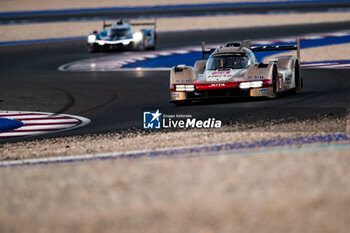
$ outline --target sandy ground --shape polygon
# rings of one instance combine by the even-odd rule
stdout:
[[[0,145],[0,161],[59,156],[88,154],[142,150],[152,150],[162,148],[185,146],[204,145],[219,143],[231,143],[253,141],[257,141],[265,139],[282,138],[293,138],[301,136],[307,136],[329,134],[350,131],[350,123],[349,116],[343,116],[339,115],[334,117],[320,116],[319,119],[308,119],[301,121],[294,120],[284,122],[280,120],[271,120],[267,122],[260,122],[250,123],[240,122],[234,123],[230,126],[225,125],[221,129],[209,130],[193,130],[173,132],[154,132],[148,133],[142,130],[122,133],[113,133],[97,135],[87,135],[29,141],[14,143],[8,143]]]
[[[0,232],[25,232],[29,233],[52,232],[150,232],[187,233],[204,232],[211,233],[252,232],[269,233],[273,232],[338,233],[347,233],[350,226],[350,158],[347,150],[340,149],[319,151],[294,151],[232,156],[219,156],[192,158],[133,160],[113,160],[70,164],[42,165],[31,167],[0,168]]]
[[[199,30],[221,28],[236,28],[262,26],[276,26],[281,25],[304,24],[328,22],[341,22],[350,21],[350,12],[339,12],[335,13],[302,13],[282,15],[270,15],[260,14],[238,15],[216,16],[190,17],[168,18],[159,18],[157,21],[157,31],[162,32],[162,31],[191,30]],[[0,25],[0,41],[26,40],[33,39],[60,38],[65,37],[86,36],[94,30],[102,30],[102,21],[94,21],[92,22],[67,22],[34,24],[16,25]]]
[[[96,135],[80,136],[60,138],[21,142],[13,144],[9,143],[0,146],[1,153],[0,156],[0,161],[47,157],[74,155],[97,153],[105,153],[117,151],[145,150],[149,150],[172,147],[185,146],[202,145],[218,143],[227,143],[253,141],[271,138],[294,137],[305,135],[309,135],[312,133],[292,133],[280,132],[282,133],[269,132],[265,133],[261,132],[224,132],[220,133],[206,132],[180,132],[156,133],[145,135],[142,133],[118,134],[110,134]]]
[[[43,0],[33,0],[29,1],[25,0],[0,0],[0,12],[15,11],[22,11],[39,10],[54,9],[85,8],[117,7],[130,6],[146,6],[163,5],[186,4],[214,3],[216,2],[220,3],[227,2],[243,2],[243,0],[175,0],[177,1],[171,0],[97,0],[99,1],[93,0],[49,0],[51,1]],[[249,0],[249,2],[264,2],[275,1],[277,0]],[[283,0],[280,2],[288,2],[288,0]]]
[[[314,48],[302,49],[301,52],[301,61],[303,62],[320,61],[343,60],[350,60],[350,43],[346,43],[346,44],[323,46]],[[287,55],[291,54],[296,56],[296,52],[286,52],[284,53],[276,54],[272,56],[266,57],[263,62],[267,62],[270,59],[274,58],[274,57],[283,55]]]

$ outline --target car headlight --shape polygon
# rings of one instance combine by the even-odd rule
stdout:
[[[194,91],[195,89],[194,85],[175,85],[175,90],[178,91],[187,91],[191,92],[189,91]]]
[[[251,84],[253,88],[262,87],[263,85],[263,81],[254,81],[252,82],[251,83]]]
[[[96,39],[96,35],[89,35],[88,38],[88,42],[91,43],[95,41]]]
[[[133,35],[134,40],[137,42],[141,41],[143,38],[143,34],[140,32],[135,32]]]
[[[240,83],[239,87],[242,89],[255,88],[262,87],[263,85],[263,81],[253,81],[251,82],[244,82]]]

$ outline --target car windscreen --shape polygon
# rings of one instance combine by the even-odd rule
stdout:
[[[115,29],[111,28],[109,32],[109,36],[112,37],[120,37],[129,35],[131,32],[132,31],[128,28],[121,29],[119,28],[120,29]]]
[[[217,70],[236,69],[240,69],[247,68],[249,64],[249,59],[246,53],[232,53],[228,54],[215,54],[211,55],[208,61],[207,68],[205,69],[210,70]]]

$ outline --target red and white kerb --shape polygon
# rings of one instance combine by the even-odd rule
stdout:
[[[69,130],[84,126],[90,123],[90,120],[84,117],[72,115],[64,114],[57,114],[41,112],[35,112],[13,111],[0,111],[0,118],[5,118],[19,121],[24,124],[22,127],[12,130],[0,133],[0,138],[9,138],[25,136],[30,136],[44,134],[52,133],[62,131]]]

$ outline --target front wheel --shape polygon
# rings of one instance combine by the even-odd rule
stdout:
[[[135,46],[134,49],[140,51],[144,51],[145,49],[144,43],[142,42],[141,42]]]
[[[294,80],[295,86],[292,90],[293,95],[294,94],[298,92],[297,91],[301,89],[301,88],[299,83],[303,82],[301,81],[300,72],[300,67],[298,62],[296,62],[294,72]]]
[[[146,48],[146,44],[145,40],[146,40],[144,36],[143,39],[139,42],[134,44],[134,49],[140,51],[144,51]]]
[[[90,53],[94,53],[99,52],[99,45],[97,44],[89,44],[87,45],[88,49],[89,54]]]
[[[158,34],[154,33],[153,45],[147,49],[150,50],[155,50],[156,48],[157,39],[157,35]]]

